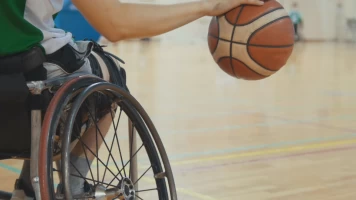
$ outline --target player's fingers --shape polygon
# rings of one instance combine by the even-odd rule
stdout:
[[[264,0],[241,0],[241,4],[245,4],[258,5],[263,5],[264,4]]]

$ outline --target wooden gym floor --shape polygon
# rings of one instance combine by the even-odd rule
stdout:
[[[287,65],[273,76],[264,80],[252,82],[234,79],[222,72],[213,61],[204,36],[188,39],[175,32],[160,40],[144,41],[129,41],[109,45],[109,50],[125,60],[129,87],[132,93],[145,108],[154,121],[163,140],[173,168],[180,200],[301,200],[350,200],[356,198],[356,78],[356,66],[355,61],[356,45],[329,43],[298,43]],[[21,161],[0,161],[0,188],[11,192],[15,178],[18,177]]]

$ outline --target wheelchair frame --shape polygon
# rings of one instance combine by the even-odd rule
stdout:
[[[47,184],[46,177],[47,175],[45,171],[47,166],[40,166],[39,162],[44,156],[39,153],[42,145],[47,142],[48,137],[45,133],[46,127],[46,123],[42,124],[42,110],[31,110],[31,149],[30,168],[31,180],[35,195],[36,200],[46,199],[46,196],[49,196],[49,192],[41,190],[40,184],[43,188]],[[32,95],[40,95],[44,90],[59,86],[63,87],[81,79],[90,78],[94,78],[101,82],[105,81],[94,75],[89,75],[84,73],[82,74],[74,74],[50,80],[28,82],[27,85]],[[170,190],[170,196],[172,200],[177,200],[177,195],[175,189],[175,185],[173,175],[165,172],[168,170],[172,170],[166,153],[161,140],[152,122],[148,120],[147,125],[151,132],[153,140],[155,143],[162,158],[162,161],[165,171],[159,174],[155,174],[155,178],[162,178],[167,177]],[[136,134],[132,130],[132,121],[129,119],[129,142],[131,151],[130,152],[130,156],[137,150],[136,141]],[[133,101],[133,104],[139,108],[138,113],[144,117],[148,117],[148,115],[137,101],[131,96],[127,96],[128,100]],[[132,170],[133,168],[132,181],[135,182],[138,178],[137,156],[132,161]],[[135,185],[135,190],[137,190],[137,185]],[[67,155],[61,155],[64,157]]]

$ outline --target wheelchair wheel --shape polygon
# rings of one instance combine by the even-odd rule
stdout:
[[[166,152],[157,132],[151,120],[140,104],[128,93],[124,89],[95,77],[89,76],[74,79],[63,85],[56,93],[49,106],[44,119],[40,147],[48,150],[40,152],[39,161],[39,171],[40,191],[42,199],[110,199],[131,200],[135,199],[166,200],[176,200],[177,196],[172,172]],[[71,163],[69,157],[74,146],[81,146],[89,168],[88,174],[80,174],[78,169]],[[72,194],[70,181],[73,176],[85,180],[85,191],[81,194]],[[100,120],[104,118],[111,123],[111,127],[106,135],[100,128]],[[95,142],[88,145],[84,138],[89,130],[95,134]],[[74,168],[76,172],[68,170]],[[103,142],[100,146],[98,141]]]

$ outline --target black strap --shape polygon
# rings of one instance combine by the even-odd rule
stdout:
[[[35,46],[29,50],[21,53],[0,57],[0,74],[22,73],[26,73],[34,70],[45,62],[46,59],[44,53],[40,47]]]

